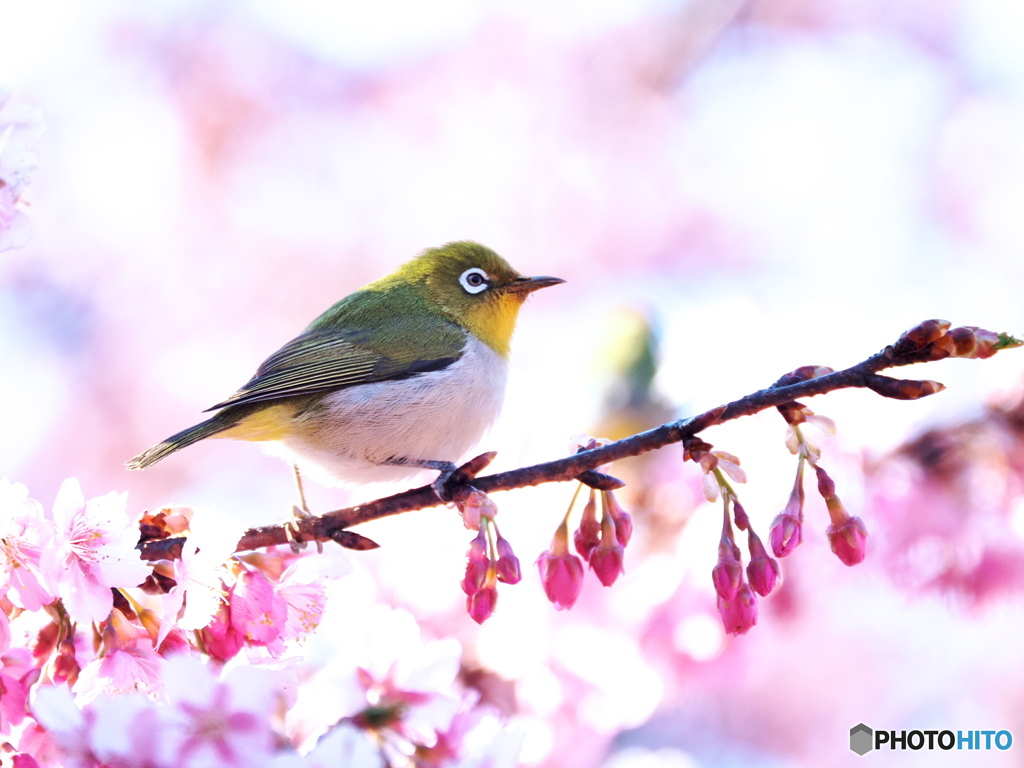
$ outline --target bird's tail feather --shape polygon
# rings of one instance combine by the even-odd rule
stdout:
[[[127,462],[125,466],[130,470],[139,470],[144,469],[154,464],[173,452],[232,427],[236,421],[223,418],[223,414],[218,414],[210,419],[177,433],[145,451]]]

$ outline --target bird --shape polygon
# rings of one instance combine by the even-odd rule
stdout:
[[[445,485],[457,464],[496,419],[503,403],[511,341],[521,306],[533,291],[565,282],[558,277],[522,275],[493,250],[473,241],[457,241],[426,250],[388,275],[346,296],[317,317],[306,329],[266,359],[243,387],[209,409],[215,415],[171,436],[126,462],[129,470],[141,470],[206,437],[255,441],[293,466],[301,505],[295,513],[307,512],[301,477],[309,476],[330,487],[398,481],[432,469],[439,473],[432,486],[443,501]]]

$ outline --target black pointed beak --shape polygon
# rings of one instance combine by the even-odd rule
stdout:
[[[556,277],[544,276],[538,276],[534,277],[520,277],[504,287],[506,291],[514,293],[529,293],[542,288],[564,283],[564,280]]]

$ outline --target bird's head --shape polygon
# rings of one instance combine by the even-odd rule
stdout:
[[[565,282],[555,277],[529,277],[521,275],[494,251],[474,242],[460,241],[427,250],[415,259],[401,266],[392,277],[407,283],[420,293],[428,306],[464,328],[503,356],[507,356],[519,310],[528,295],[537,289]]]

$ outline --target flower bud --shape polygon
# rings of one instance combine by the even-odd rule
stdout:
[[[826,531],[832,550],[845,565],[852,566],[863,561],[866,555],[867,532],[863,521],[857,517],[848,517],[838,525],[833,524],[828,527]]]
[[[553,545],[552,550],[543,552],[536,562],[545,593],[558,611],[571,608],[578,598],[582,588],[584,572],[581,560],[563,548],[561,553],[556,553],[558,547]]]
[[[1004,333],[998,333],[973,326],[967,326],[953,329],[949,332],[954,341],[955,347],[954,356],[963,358],[986,359],[1002,349],[1013,348],[1024,345],[1022,341]]]
[[[498,558],[495,564],[495,569],[498,580],[504,583],[513,584],[517,584],[521,579],[521,572],[519,560],[514,554],[510,543],[499,534],[497,535],[497,546]]]
[[[473,540],[467,553],[467,564],[464,578],[461,583],[463,591],[468,595],[472,595],[483,588],[486,581],[490,563],[487,550],[487,542],[484,529],[480,529],[479,533]]]
[[[742,565],[735,553],[734,545],[727,535],[723,534],[719,546],[719,558],[712,571],[712,579],[717,593],[720,598],[726,600],[734,599],[742,582]]]
[[[574,532],[574,548],[584,560],[588,560],[593,549],[597,547],[600,542],[601,526],[596,514],[597,506],[596,493],[592,488],[588,500],[585,506],[579,528]]]
[[[750,523],[749,518],[743,507],[738,500],[733,502],[733,518],[738,529],[742,531],[750,529]]]
[[[825,500],[835,496],[835,483],[823,468],[816,466],[814,467],[817,477],[818,490],[820,494]]]
[[[798,517],[787,512],[782,512],[774,519],[770,531],[770,543],[775,557],[784,557],[790,554],[801,542],[802,521]]]
[[[936,341],[945,335],[951,324],[948,320],[933,319],[924,321],[903,333],[897,343],[906,347],[908,351],[915,351],[921,349],[928,344]]]
[[[878,375],[872,375],[866,382],[867,387],[878,394],[892,399],[909,400],[915,400],[938,393],[945,389],[945,385],[931,380],[904,380]]]
[[[633,525],[631,515],[620,506],[615,496],[613,491],[606,491],[601,493],[604,504],[604,508],[610,516],[614,524],[614,528],[615,536],[619,544],[623,547],[627,546],[631,538],[633,530]]]
[[[495,609],[497,598],[497,589],[493,586],[486,586],[471,595],[467,596],[467,610],[470,616],[476,623],[481,624],[491,616]]]
[[[747,574],[749,582],[753,590],[763,597],[768,596],[775,587],[780,574],[780,568],[777,561],[768,555],[760,539],[751,529],[748,536],[748,546],[751,558],[747,568]]]
[[[590,567],[604,586],[610,587],[624,571],[623,559],[624,555],[624,549],[617,541],[614,535],[602,536],[601,544],[591,554]]]
[[[198,632],[203,645],[208,655],[219,661],[227,661],[235,656],[239,651],[244,643],[244,637],[232,625],[228,603],[222,603],[218,612],[207,626]]]
[[[487,494],[473,488],[465,499],[457,503],[458,508],[462,516],[465,528],[472,530],[479,530],[481,518],[493,519],[497,513],[497,507]]]
[[[58,684],[67,683],[70,687],[77,681],[80,670],[76,657],[76,651],[73,641],[68,639],[61,643],[57,654],[52,663],[52,680]]]
[[[726,600],[719,596],[717,605],[725,630],[730,634],[735,635],[744,634],[757,623],[757,601],[756,596],[747,583],[743,583],[739,589],[734,599]]]

